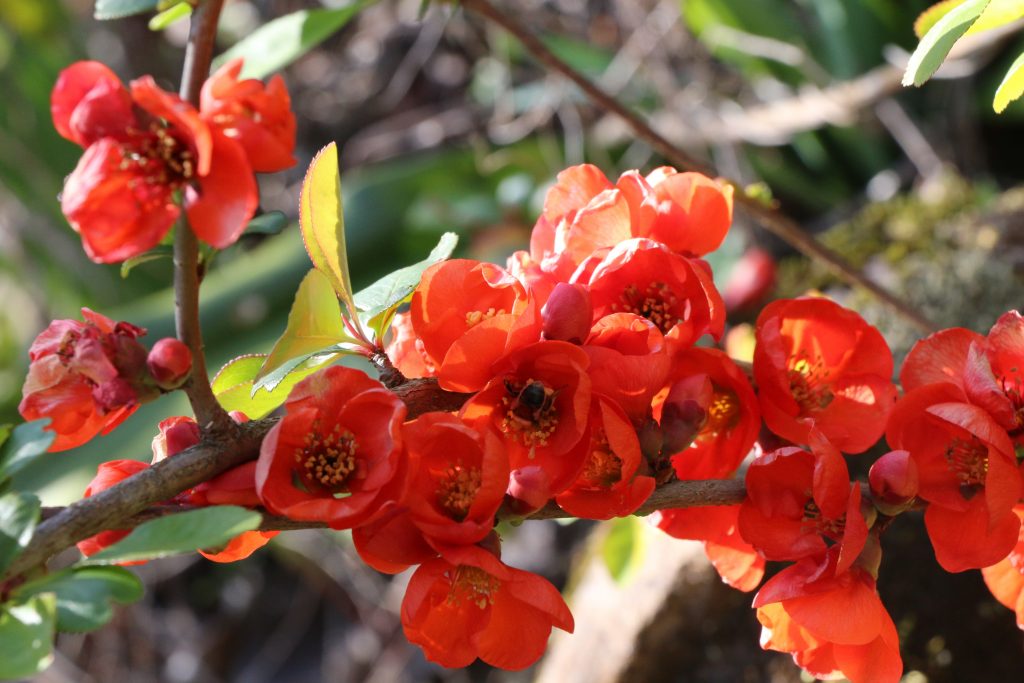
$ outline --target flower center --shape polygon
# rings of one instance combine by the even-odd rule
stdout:
[[[810,496],[805,504],[801,524],[803,530],[815,532],[829,540],[839,542],[842,538],[845,527],[845,514],[835,519],[829,519],[824,517],[814,500]]]
[[[484,311],[469,311],[466,315],[466,324],[467,328],[473,327],[484,320],[506,313],[505,309],[496,309],[492,307]]]
[[[501,432],[530,448],[530,458],[534,458],[536,446],[546,446],[550,437],[554,432],[559,422],[555,401],[558,392],[539,381],[529,379],[522,383],[518,383],[513,380],[505,380],[507,395],[502,398],[505,414],[500,425]]]
[[[482,609],[494,604],[494,593],[500,588],[501,584],[497,578],[476,567],[465,565],[461,565],[456,568],[447,600],[451,604],[458,606],[467,601]]]
[[[620,297],[620,303],[611,304],[612,310],[634,313],[649,320],[657,326],[661,331],[666,333],[676,325],[684,321],[675,310],[679,300],[668,284],[661,282],[650,282],[642,293],[636,285],[631,284],[624,289]],[[688,309],[688,302],[683,303]]]
[[[622,460],[611,449],[606,434],[603,429],[597,431],[596,435],[591,439],[590,450],[583,471],[580,476],[580,483],[582,488],[593,490],[608,490],[622,479]]]
[[[806,352],[800,351],[788,373],[790,388],[793,397],[800,407],[803,413],[822,411],[833,401],[834,396],[829,385],[830,370],[825,367],[823,360],[819,354],[812,362],[808,357]]]
[[[439,505],[454,519],[461,522],[465,519],[482,482],[481,472],[480,468],[467,468],[458,463],[448,467],[443,473],[438,485],[437,493]]]
[[[346,491],[349,478],[356,470],[358,464],[356,459],[357,443],[352,433],[336,425],[333,430],[325,435],[316,431],[317,425],[315,422],[312,431],[306,434],[303,447],[295,449],[294,457],[301,477],[312,490],[325,489],[334,492]]]
[[[148,129],[137,138],[137,142],[125,149],[122,169],[127,169],[133,166],[147,184],[179,187],[194,177],[196,171],[194,154],[187,145],[173,135],[167,127],[157,122],[153,122]]]
[[[706,412],[706,421],[697,439],[713,439],[735,427],[740,417],[740,410],[739,399],[733,391],[715,386],[712,400]]]
[[[961,494],[967,499],[971,499],[984,485],[988,469],[988,449],[978,438],[972,435],[969,439],[954,438],[948,445],[944,454],[948,467],[959,478]]]

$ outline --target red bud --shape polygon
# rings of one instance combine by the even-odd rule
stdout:
[[[200,439],[199,427],[195,420],[189,417],[178,416],[165,419],[158,424],[159,433],[152,439],[153,463],[178,453],[198,443]]]
[[[589,291],[584,285],[561,282],[555,286],[542,310],[543,328],[544,339],[564,341],[580,345],[590,332],[592,320],[592,309]]]
[[[549,477],[541,466],[531,465],[511,471],[510,482],[507,491],[506,503],[513,514],[524,516],[532,513],[544,506],[551,498]]]
[[[696,375],[676,381],[670,389],[662,409],[661,428],[664,440],[663,452],[667,454],[677,453],[688,447],[704,425],[707,418],[706,410],[713,396],[713,389],[707,375]]]
[[[870,467],[869,480],[872,495],[876,502],[883,504],[882,511],[887,514],[902,511],[884,509],[890,506],[903,506],[910,502],[917,494],[919,481],[917,466],[908,451],[898,450],[883,455]]]
[[[154,345],[147,358],[147,364],[153,378],[160,387],[165,390],[170,390],[180,387],[189,376],[192,361],[191,352],[185,344],[174,338],[166,338],[160,340]]]

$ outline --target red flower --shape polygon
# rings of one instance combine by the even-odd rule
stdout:
[[[715,250],[725,237],[732,220],[732,189],[698,173],[679,173],[668,167],[660,167],[645,177],[637,171],[628,171],[613,185],[596,166],[585,164],[568,168],[558,175],[558,181],[546,197],[543,214],[534,230],[535,239],[531,240],[531,256],[537,261],[565,256],[576,266],[597,248],[612,247],[628,238],[643,237],[660,242],[676,253],[700,256]]]
[[[53,452],[70,449],[85,443],[97,435],[109,433],[135,411],[139,404],[158,395],[158,390],[147,382],[146,351],[137,340],[146,331],[125,322],[116,322],[83,307],[84,323],[74,320],[54,320],[34,341],[29,350],[30,366],[23,388],[23,397],[18,410],[26,420],[52,418],[47,428],[58,435],[49,450]]]
[[[535,301],[528,298],[524,287],[505,270],[493,264],[457,259],[436,264],[425,271],[411,301],[410,315],[416,336],[420,340],[427,362],[437,368],[440,387],[453,391],[471,392],[481,389],[493,375],[491,365],[512,350],[539,340],[542,322]]]
[[[556,503],[572,516],[591,519],[606,519],[630,515],[645,502],[655,488],[655,479],[640,472],[642,456],[636,432],[626,415],[614,403],[603,397],[594,395],[588,422],[589,434],[583,437],[587,445],[583,470],[568,489],[557,495]]]
[[[646,239],[632,239],[616,244],[594,269],[589,280],[595,320],[615,312],[635,313],[655,323],[667,338],[681,346],[689,346],[706,333],[719,339],[724,329],[725,310],[720,296],[714,286],[708,266],[702,261],[681,256],[660,243]]]
[[[386,502],[401,499],[406,482],[402,458],[400,427],[407,409],[398,397],[360,371],[343,367],[330,367],[304,380],[294,388],[285,405],[286,414],[270,431],[262,444],[256,472],[256,490],[264,505],[271,511],[297,520],[324,521],[334,529],[350,528],[366,522],[379,513]]]
[[[406,638],[421,647],[428,659],[450,668],[467,666],[478,658],[495,667],[511,670],[523,669],[536,661],[543,654],[552,625],[572,633],[574,626],[572,616],[560,594],[548,581],[532,573],[508,567],[488,551],[476,546],[452,548],[444,557],[427,561],[414,573],[408,585],[401,609],[401,618]]]
[[[893,362],[891,353],[881,334],[854,312],[821,297],[774,301],[764,308],[757,320],[754,370],[763,417],[768,427],[780,436],[796,443],[807,443],[811,426],[817,427],[840,450],[847,453],[862,453],[876,442],[885,428],[885,421],[896,398],[896,387],[892,384]]]
[[[436,369],[426,353],[422,342],[416,334],[412,324],[411,318],[408,312],[400,312],[395,315],[391,327],[391,339],[386,347],[386,353],[393,366],[397,369],[407,378],[436,377]]]
[[[95,62],[79,62],[61,72],[51,97],[51,109],[57,131],[87,150],[66,182],[62,197],[62,210],[73,228],[82,235],[85,251],[94,261],[109,263],[124,260],[156,246],[181,214],[174,195],[181,193],[189,223],[200,239],[220,249],[236,241],[257,207],[257,189],[243,146],[203,119],[195,109],[176,96],[159,89],[150,76],[134,80],[127,91],[111,70]]]
[[[981,570],[985,583],[994,597],[1002,604],[1015,612],[1016,620],[1018,627],[1024,630],[1024,528],[1023,526],[1016,545],[1007,558],[995,564]],[[1014,509],[1015,514],[1024,522],[1024,505],[1019,504]]]
[[[83,498],[87,498],[93,495],[110,488],[133,475],[150,467],[146,463],[134,460],[115,460],[102,463],[98,467],[96,475],[84,491]],[[84,556],[88,557],[121,540],[130,533],[130,529],[104,531],[78,542],[77,547]],[[144,561],[123,563],[127,565],[135,565],[144,564]]]
[[[1010,311],[999,318],[985,339],[975,341],[970,346],[964,371],[964,383],[970,402],[982,407],[1019,443],[1024,443],[1024,318],[1016,311]]]
[[[634,421],[641,422],[649,412],[652,399],[664,383],[670,361],[663,335],[657,325],[643,317],[629,313],[614,313],[603,317],[594,324],[582,348],[590,360],[589,374],[594,392],[604,395],[616,402]]]
[[[817,678],[845,677],[853,683],[896,683],[900,679],[903,667],[895,627],[876,591],[874,577],[865,569],[856,565],[844,572],[833,571],[838,553],[833,548],[823,565],[822,558],[808,557],[783,570],[767,582],[756,595],[753,604],[762,627],[761,648],[790,653],[798,666]]]
[[[591,383],[586,373],[588,357],[578,346],[558,341],[541,341],[517,350],[505,357],[493,367],[493,377],[481,391],[467,402],[460,413],[463,419],[472,422],[486,418],[502,434],[512,470],[529,467],[538,467],[546,478],[544,497],[550,498],[568,487],[583,468],[586,455],[581,440],[585,433],[591,400]]]
[[[739,505],[697,507],[661,510],[654,513],[651,518],[658,528],[676,538],[702,541],[706,555],[724,582],[738,590],[746,592],[754,590],[763,578],[766,564],[764,557],[740,535],[738,525]]]
[[[851,484],[845,462],[839,452],[818,434],[812,434],[813,453],[797,448],[783,448],[760,456],[750,465],[746,475],[747,498],[741,505],[738,522],[743,538],[770,560],[795,560],[805,557],[820,555],[833,543],[837,544],[837,572],[846,571],[863,550],[869,530],[860,509],[861,495],[859,483]]]
[[[983,340],[984,336],[964,328],[949,328],[935,333],[915,343],[905,359],[900,372],[900,383],[905,393],[929,384],[950,383],[964,391],[964,374],[970,347],[973,342]]]
[[[433,412],[403,424],[403,438],[411,470],[408,494],[377,521],[353,529],[355,545],[364,561],[380,571],[394,573],[436,556],[435,546],[472,544],[483,540],[493,530],[495,514],[503,501],[509,478],[509,467],[504,447],[498,435],[488,426],[479,431],[450,413]]]
[[[1006,432],[981,408],[962,402],[962,391],[950,382],[922,386],[907,393],[897,404],[888,421],[886,439],[892,448],[909,451],[917,467],[919,482],[919,496],[930,503],[925,513],[925,524],[939,563],[946,571],[955,572],[992,565],[1007,556],[1017,540],[1020,522],[1012,510],[1024,490],[1014,454],[1013,445]]]
[[[265,86],[257,79],[237,79],[243,67],[243,59],[237,58],[223,65],[204,83],[201,93],[200,112],[204,119],[219,128],[228,137],[240,141],[254,172],[276,172],[295,165],[293,154],[296,132],[296,121],[290,105],[290,98],[281,75],[275,75]]]
[[[654,416],[662,425],[663,429],[672,429],[665,418],[665,402],[670,396],[676,401],[689,399],[693,401],[703,417],[695,436],[685,449],[670,455],[678,479],[693,480],[731,477],[753,446],[760,430],[761,422],[757,399],[746,376],[727,355],[718,350],[694,347],[676,355],[673,360],[671,374],[665,388],[654,401]],[[676,390],[677,386],[687,389],[691,392]]]

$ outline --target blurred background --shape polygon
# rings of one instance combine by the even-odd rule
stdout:
[[[521,0],[496,3],[523,21],[565,60],[648,118],[659,132],[741,184],[765,183],[786,213],[941,326],[961,325],[985,332],[1000,313],[1024,304],[1024,107],[1018,101],[999,117],[991,111],[992,95],[1023,42],[1013,31],[987,38],[919,90],[899,87],[916,17],[929,2],[900,0]],[[89,636],[61,635],[57,660],[41,681],[724,681],[798,681],[801,677],[787,656],[761,652],[750,597],[721,586],[697,545],[663,538],[639,520],[608,524],[535,522],[504,530],[506,562],[544,574],[566,589],[579,627],[576,637],[554,639],[547,660],[530,671],[510,675],[482,665],[450,672],[430,664],[403,638],[397,611],[408,576],[384,577],[363,566],[343,533],[287,533],[247,562],[220,567],[197,557],[163,561],[139,568],[149,590],[144,602],[120,611],[111,626]],[[524,243],[557,171],[583,161],[597,163],[611,178],[630,168],[652,169],[663,162],[617,118],[597,109],[557,74],[546,73],[504,31],[448,4],[379,0],[284,72],[299,122],[296,168],[261,179],[261,207],[295,219],[300,179],[313,153],[332,140],[340,143],[350,261],[356,289],[393,269],[421,259],[445,230],[460,234],[460,255],[499,262]],[[154,34],[143,17],[94,22],[91,0],[0,0],[0,392],[0,423],[15,421],[30,340],[52,319],[76,317],[81,306],[149,328],[150,340],[173,334],[170,258],[142,262],[123,278],[119,268],[90,263],[59,211],[58,195],[81,150],[55,134],[49,118],[48,95],[59,70],[78,58],[100,59],[127,80],[147,73],[176,91],[187,21]],[[935,566],[920,519],[902,519],[888,534],[879,590],[901,633],[908,681],[1016,680],[1024,663],[1024,642],[1009,613],[990,598],[977,572],[948,576]],[[310,266],[294,224],[275,234],[252,233],[219,256],[203,287],[203,324],[211,371],[241,353],[267,352],[282,330],[298,282]],[[744,273],[764,276],[730,311],[732,325],[752,321],[764,299],[819,289],[863,313],[902,356],[918,335],[862,292],[850,290],[740,215],[726,243],[711,259],[720,287]],[[53,506],[78,498],[100,461],[132,457],[146,460],[157,420],[187,411],[183,400],[168,398],[141,408],[121,429],[74,452],[46,456],[20,481]],[[268,20],[299,9],[345,4],[326,0],[227,0],[218,45],[225,49]],[[732,338],[742,348],[743,327]]]

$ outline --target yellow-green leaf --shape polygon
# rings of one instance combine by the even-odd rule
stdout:
[[[931,6],[920,14],[915,21],[913,26],[915,34],[920,40],[935,24],[940,19],[951,10],[962,2],[962,0],[943,0]]]
[[[332,348],[344,343],[357,344],[345,330],[336,294],[327,275],[321,271],[312,268],[303,280],[299,287],[289,315],[286,329],[264,362],[255,378],[256,383],[291,360],[338,349]]]
[[[954,45],[975,22],[989,4],[989,0],[966,0],[947,12],[937,20],[925,34],[911,56],[902,81],[903,86],[915,85],[919,86],[929,79],[939,67]]]
[[[1008,24],[1024,16],[1024,3],[1020,0],[991,0],[977,20],[967,31],[965,35],[971,35]],[[963,0],[943,0],[930,7],[919,15],[914,24],[914,32],[920,39],[944,16],[963,2]]]
[[[308,253],[314,266],[325,275],[333,289],[346,305],[350,311],[354,311],[345,242],[344,221],[337,147],[335,143],[331,143],[320,151],[310,164],[302,185],[299,212],[301,233]]]
[[[214,393],[222,407],[227,411],[240,411],[251,419],[258,419],[265,416],[284,403],[292,389],[299,382],[334,360],[338,354],[315,356],[300,364],[272,388],[266,386],[254,387],[254,380],[268,354],[253,354],[239,357],[228,362],[217,374],[211,383]]]
[[[981,15],[968,31],[966,35],[972,35],[984,31],[1000,27],[1024,17],[1024,2],[1020,0],[992,0]]]
[[[996,91],[993,103],[993,107],[996,113],[1000,113],[1005,110],[1009,103],[1021,97],[1024,92],[1024,53],[1021,53],[1013,63]]]

